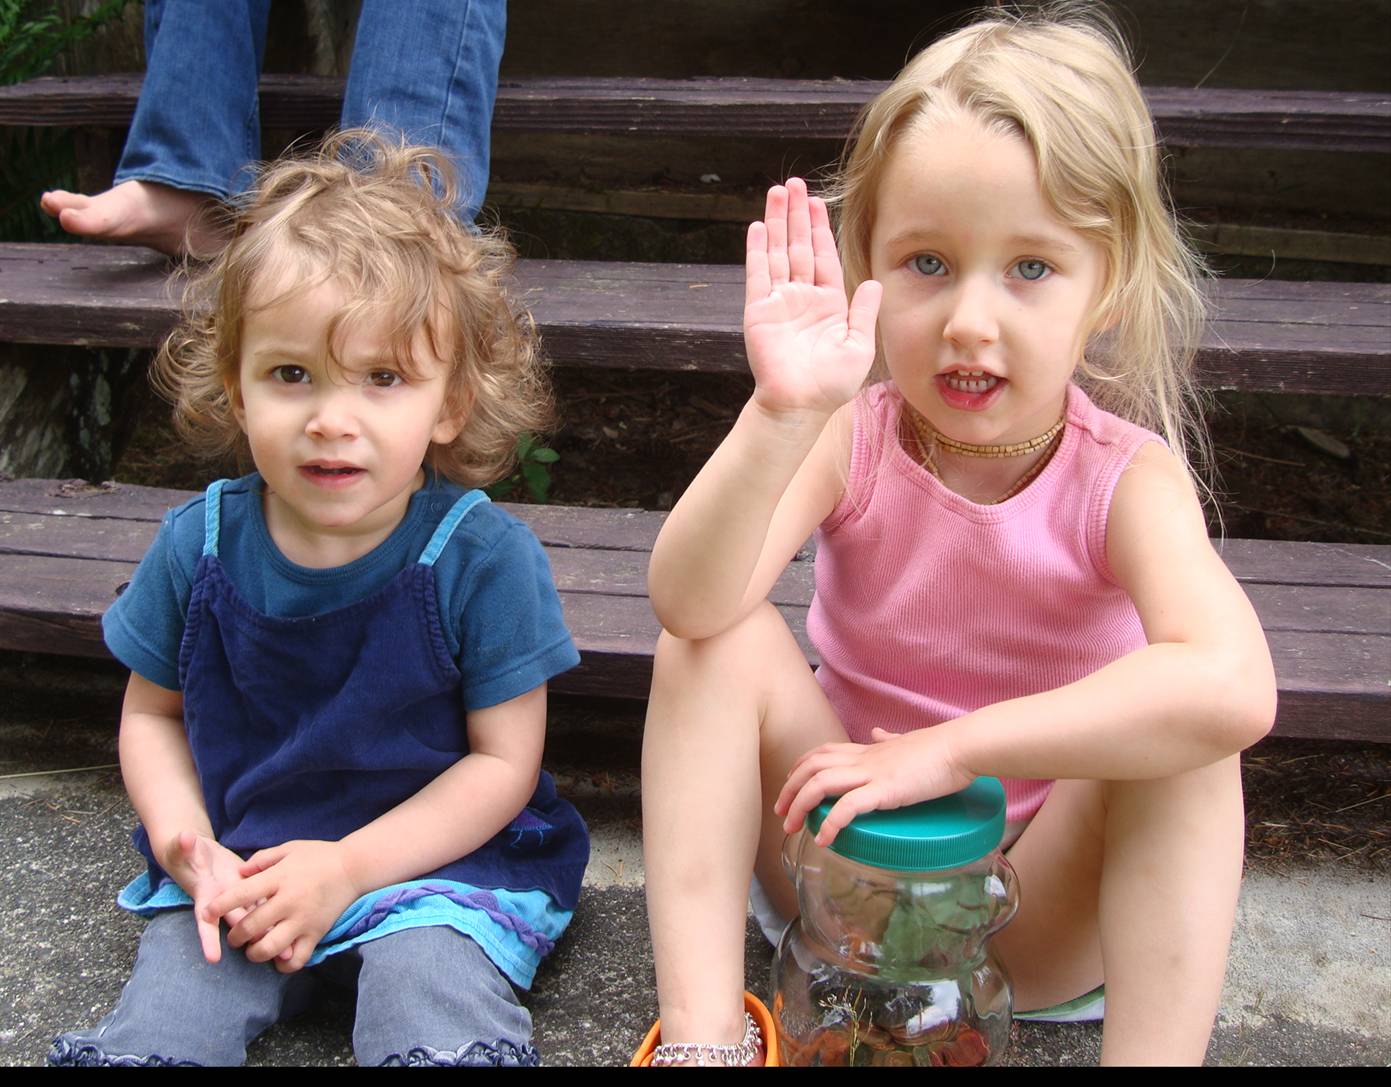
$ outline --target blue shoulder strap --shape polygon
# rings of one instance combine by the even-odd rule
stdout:
[[[448,543],[458,525],[474,506],[490,501],[483,491],[475,489],[464,494],[457,500],[439,524],[427,546],[418,560],[421,565],[432,566]]]
[[[222,489],[228,480],[220,479],[210,484],[205,493],[205,534],[203,555],[217,555],[219,542],[221,499]]]

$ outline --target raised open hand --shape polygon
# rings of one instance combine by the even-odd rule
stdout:
[[[855,395],[872,365],[875,352],[874,329],[883,287],[876,281],[868,280],[859,285],[848,307],[840,265],[824,200],[809,197],[804,181],[794,178],[769,190],[764,220],[749,225],[746,255],[746,297],[744,332],[747,354],[756,382],[754,401],[769,412],[810,411],[831,414]]]

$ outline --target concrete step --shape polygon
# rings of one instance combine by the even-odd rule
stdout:
[[[115,764],[115,725],[121,685],[120,672],[103,665],[61,662],[28,683],[16,682],[13,656],[0,656],[0,875],[7,907],[0,911],[0,1005],[10,1010],[0,1021],[0,1065],[39,1064],[54,1033],[99,1019],[116,1001],[134,958],[141,923],[115,907],[114,894],[139,868],[127,842],[133,819]],[[1276,865],[1257,860],[1246,877],[1219,1020],[1208,1055],[1209,1064],[1384,1064],[1391,1060],[1391,1027],[1382,1014],[1391,1003],[1391,931],[1387,918],[1391,878],[1386,872],[1354,872],[1323,860]],[[594,845],[584,896],[571,929],[525,999],[535,1018],[537,1043],[548,1065],[618,1065],[626,1061],[657,1011],[642,883],[637,761],[640,707],[561,702],[553,712],[547,764],[590,824]],[[331,1000],[309,1016],[273,1029],[253,1046],[251,1064],[350,1065],[351,1008],[347,1000]],[[1100,1026],[1020,1024],[1005,1059],[1010,1064],[1065,1065],[1097,1061]],[[749,985],[766,995],[772,952],[751,922],[745,951]]]

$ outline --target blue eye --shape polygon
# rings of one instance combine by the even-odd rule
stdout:
[[[1044,261],[1035,259],[1026,259],[1018,262],[1016,268],[1021,278],[1031,281],[1035,281],[1041,279],[1050,271],[1049,267]]]
[[[307,383],[309,379],[308,371],[302,367],[294,365],[286,364],[274,368],[271,373],[276,380],[287,384]]]
[[[912,258],[912,264],[915,270],[924,276],[936,276],[945,274],[945,267],[940,259],[931,255],[920,255]]]

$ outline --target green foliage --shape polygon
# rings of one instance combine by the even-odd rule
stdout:
[[[13,241],[55,241],[63,235],[55,222],[38,209],[37,197],[45,189],[75,187],[76,159],[71,132],[57,128],[0,128],[0,238]],[[102,27],[121,16],[134,0],[105,0],[92,13],[67,24],[50,0],[0,0],[0,86],[17,83],[45,74],[65,48],[92,36]]]
[[[105,0],[90,14],[67,23],[49,0],[0,0],[0,86],[20,82],[46,73],[59,54],[70,45],[84,40],[121,15],[133,0]]]
[[[538,444],[533,435],[520,436],[517,446],[517,468],[508,476],[485,489],[490,498],[497,499],[508,497],[524,486],[535,502],[547,503],[551,481],[550,465],[558,461],[559,455],[554,449]]]

